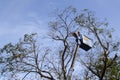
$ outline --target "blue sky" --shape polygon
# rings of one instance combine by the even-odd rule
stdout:
[[[120,26],[120,0],[0,0],[0,48],[4,45],[10,42],[14,42],[16,43],[19,39],[19,38],[23,37],[23,35],[27,33],[38,32],[39,34],[39,36],[45,35],[48,30],[48,23],[51,19],[52,12],[53,12],[57,9],[58,9],[62,10],[71,5],[79,10],[88,9],[95,12],[96,17],[100,18],[101,19],[107,18],[108,22],[109,22],[110,26],[116,29],[115,36],[119,36],[120,29],[119,24]],[[117,37],[116,37],[117,39],[119,38]]]
[[[101,19],[107,18],[108,21],[111,27],[115,28],[116,30],[117,35],[119,36],[120,29],[119,25],[120,19],[120,1],[118,0],[0,0],[0,47],[10,42],[17,42],[19,38],[20,38],[26,33],[38,32],[41,37],[42,33],[44,35],[48,30],[47,26],[48,23],[51,19],[50,15],[57,9],[61,9],[61,10],[66,8],[67,7],[71,5],[76,8],[80,10],[84,9],[88,9],[95,12],[96,16]]]

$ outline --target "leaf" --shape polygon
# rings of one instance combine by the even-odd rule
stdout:
[[[107,28],[109,24],[107,22],[104,24]]]
[[[88,9],[84,9],[83,11],[88,11]]]
[[[99,29],[99,33],[103,33],[103,29]]]
[[[112,35],[110,34],[107,36],[110,38],[112,38]]]

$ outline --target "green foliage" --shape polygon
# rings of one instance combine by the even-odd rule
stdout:
[[[79,54],[80,56],[79,59],[84,56],[86,57],[87,55],[87,60],[81,60],[81,61],[85,66],[88,70],[87,71],[92,73],[86,75],[86,79],[98,79],[103,80],[103,79],[110,80],[115,80],[120,79],[120,61],[116,58],[118,58],[118,56],[114,56],[115,53],[119,51],[120,42],[114,41],[112,41],[112,34],[108,27],[108,23],[105,21],[98,21],[94,14],[90,11],[88,9],[84,9],[82,13],[76,16],[77,9],[73,8],[70,6],[62,12],[58,14],[56,20],[54,21],[49,23],[50,27],[51,33],[49,34],[53,40],[60,41],[61,41],[62,46],[59,47],[59,50],[53,50],[57,52],[53,55],[53,53],[49,54],[48,55],[49,51],[47,51],[43,54],[40,54],[39,50],[36,43],[37,34],[36,33],[30,34],[25,34],[23,39],[19,39],[21,40],[17,43],[15,44],[10,43],[6,45],[1,49],[0,50],[0,65],[2,65],[1,72],[3,74],[12,73],[16,73],[23,72],[28,74],[32,72],[33,73],[39,74],[39,76],[53,80],[53,75],[61,80],[64,75],[64,79],[66,80],[69,74],[68,74],[74,66],[70,69],[70,66],[74,56],[76,42],[71,38],[71,34],[73,31],[77,31],[81,28],[85,30],[89,35],[90,36],[92,36],[93,40],[93,44],[94,44],[91,50],[87,52],[83,55],[81,55],[82,53]],[[55,57],[52,56],[56,55]],[[43,49],[42,50],[44,53]]]
[[[83,10],[83,12],[79,15],[76,17],[75,18],[76,23],[81,27],[87,30],[85,31],[89,33],[88,34],[92,33],[93,34],[92,36],[94,43],[91,53],[88,54],[94,54],[94,56],[88,56],[89,61],[90,60],[89,64],[88,62],[84,62],[84,64],[91,73],[95,75],[101,80],[103,80],[106,76],[107,74],[107,79],[105,80],[112,80],[117,79],[115,80],[119,79],[114,76],[116,76],[120,73],[118,73],[119,71],[117,66],[118,66],[116,59],[117,58],[116,54],[115,56],[112,54],[118,51],[119,51],[119,40],[118,42],[116,41],[112,41],[112,35],[113,29],[110,29],[108,26],[108,22],[104,21],[98,21],[98,20],[93,13],[94,12],[92,12],[88,10]]]
[[[108,80],[119,80],[120,79],[119,75],[120,77],[120,71],[119,73],[120,69],[120,61],[118,62],[115,61],[111,67],[107,69],[105,76]]]
[[[14,67],[17,67],[21,62],[22,64],[22,59],[23,61],[26,57],[27,58],[28,55],[31,55],[29,54],[33,52],[32,46],[34,45],[32,45],[35,41],[34,35],[35,36],[36,34],[37,33],[33,34],[35,33],[28,35],[29,34],[25,34],[23,41],[20,40],[17,44],[14,44],[10,43],[6,45],[1,49],[0,50],[0,57],[1,55],[0,59],[0,63],[3,63],[0,65],[4,65],[3,69],[1,69],[2,71],[2,73],[4,73],[8,71],[8,72],[15,71],[16,71],[17,68]]]

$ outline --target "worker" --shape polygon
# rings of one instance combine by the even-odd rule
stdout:
[[[83,40],[82,35],[78,30],[78,39],[82,44],[83,42]]]
[[[79,30],[77,33],[73,33],[73,35],[76,39],[77,44],[79,45],[83,42],[82,38],[82,34],[80,34]]]

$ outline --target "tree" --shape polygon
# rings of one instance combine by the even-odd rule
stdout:
[[[73,78],[73,74],[75,65],[76,58],[79,46],[78,43],[77,45],[72,35],[72,32],[74,32],[78,30],[80,28],[74,25],[76,25],[74,20],[76,13],[76,9],[70,6],[71,7],[66,8],[65,10],[58,14],[57,15],[57,19],[54,20],[56,21],[50,22],[50,27],[51,31],[50,35],[53,40],[58,41],[61,43],[60,48],[57,52],[56,54],[58,54],[59,51],[60,64],[57,64],[60,66],[60,70],[58,70],[62,73],[59,73],[59,79],[62,80],[72,80],[77,78]]]
[[[29,74],[33,74],[33,75],[35,74],[42,78],[42,77],[48,79],[52,80],[54,79],[51,73],[47,70],[45,70],[48,66],[47,67],[45,62],[44,64],[44,59],[48,53],[50,51],[47,49],[45,50],[45,54],[44,52],[43,54],[39,52],[39,50],[37,46],[38,46],[36,40],[36,35],[38,35],[34,33],[32,34],[26,34],[24,35],[24,39],[19,41],[18,43],[14,45],[15,44],[10,43],[6,45],[0,50],[1,51],[0,60],[1,58],[0,65],[2,65],[1,72],[2,74],[6,74],[6,75],[10,74],[13,75],[9,78],[15,77],[19,75],[24,75],[22,79],[19,80],[24,80],[24,78],[26,78]],[[42,68],[45,67],[44,69]]]
[[[118,66],[116,66],[120,64],[114,65],[119,61],[116,61],[118,57],[118,54],[120,42],[114,41],[112,40],[112,36],[111,32],[108,27],[108,22],[107,24],[104,20],[104,22],[97,21],[97,20],[94,15],[94,14],[89,11],[90,10],[84,9],[86,10],[82,11],[86,13],[81,14],[75,18],[75,20],[78,24],[81,27],[86,29],[87,31],[88,29],[88,33],[91,33],[93,37],[94,41],[93,46],[93,48],[91,52],[88,53],[92,55],[93,56],[89,56],[86,58],[90,60],[86,62],[82,60],[81,61],[91,73],[98,77],[99,79],[100,80],[104,80],[104,79],[106,80],[106,76],[107,78],[107,80],[110,79],[114,80],[110,77],[116,76],[120,75],[119,74]],[[115,78],[114,79],[116,80],[120,79],[117,77]],[[115,75],[113,72],[112,74],[112,70],[114,72],[115,70]],[[111,72],[108,71],[111,69]]]
[[[91,12],[85,9],[83,12],[78,15],[76,9],[70,6],[64,10],[57,14],[55,20],[51,21],[49,24],[50,33],[49,34],[49,38],[53,40],[53,42],[57,45],[53,48],[49,48],[45,49],[44,48],[40,49],[39,48],[37,37],[37,34],[26,34],[24,35],[24,39],[22,39],[16,44],[14,44],[10,43],[4,46],[0,51],[0,65],[2,65],[1,72],[3,74],[8,74],[17,75],[22,74],[22,80],[24,80],[28,75],[28,78],[30,74],[34,75],[38,75],[38,79],[57,80],[80,80],[83,76],[82,80],[90,80],[97,79],[101,80],[108,79],[119,79],[119,69],[120,69],[119,65],[119,61],[117,51],[119,52],[119,42],[115,41],[112,40],[112,35],[110,31],[108,29],[108,23],[104,22],[99,22]],[[93,45],[92,49],[87,52],[84,51],[79,48],[79,44],[75,41],[75,39],[72,34],[73,33],[80,30],[81,34],[84,30],[84,34],[87,34],[88,31],[88,36],[95,40],[91,40],[93,41]],[[82,64],[87,68],[83,71],[85,71],[85,75],[80,76],[78,72],[80,72],[80,67],[76,65],[78,65],[82,66]],[[111,69],[111,72],[108,71]]]
[[[56,79],[61,80],[68,80],[75,79],[72,77],[73,75],[75,65],[76,57],[78,49],[78,46],[75,41],[71,40],[74,39],[71,35],[72,31],[74,31],[78,29],[78,27],[75,27],[74,18],[74,16],[76,12],[75,8],[69,7],[66,9],[61,13],[57,15],[57,19],[54,23],[54,21],[49,23],[51,31],[49,36],[51,38],[59,43],[60,43],[59,49],[55,52],[49,52],[51,51],[50,48],[45,51],[40,51],[38,47],[36,37],[35,39],[36,34],[26,34],[24,35],[24,39],[19,41],[18,43],[14,45],[11,43],[8,44],[4,46],[1,50],[1,65],[5,65],[4,66],[1,73],[3,74],[7,74],[9,73],[13,75],[17,75],[17,74],[21,73],[25,74],[23,78],[21,79],[24,79],[31,74],[35,74],[39,76],[39,78],[42,78],[52,80]]]

